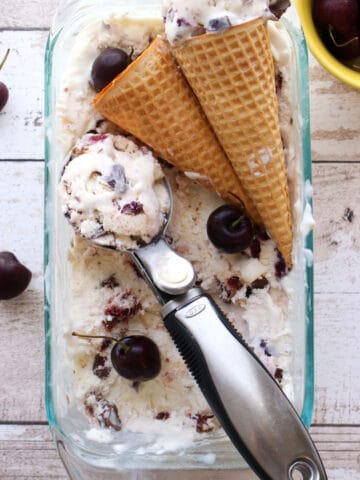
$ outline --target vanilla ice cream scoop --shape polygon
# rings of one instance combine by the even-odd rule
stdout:
[[[60,181],[59,190],[63,212],[76,233],[97,246],[130,253],[142,274],[149,283],[160,302],[165,304],[169,295],[177,295],[185,292],[195,283],[195,272],[190,262],[175,253],[168,245],[164,235],[170,219],[172,207],[172,194],[167,181],[158,162],[149,149],[138,145],[127,136],[96,133],[87,133],[74,147],[66,164]]]
[[[98,245],[119,250],[132,250],[151,242],[162,230],[170,209],[170,196],[163,182],[164,176],[159,163],[150,150],[140,147],[127,137],[119,135],[103,134],[86,134],[76,145],[71,153],[70,161],[65,165],[59,188],[64,214],[78,234]]]

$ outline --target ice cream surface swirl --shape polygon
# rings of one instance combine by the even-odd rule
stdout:
[[[164,0],[163,5],[163,14],[165,22],[165,29],[168,40],[172,43],[180,43],[191,37],[207,32],[211,33],[220,31],[256,18],[271,18],[272,16],[269,6],[269,0],[168,0]]]

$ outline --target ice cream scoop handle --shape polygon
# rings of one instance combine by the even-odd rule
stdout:
[[[183,296],[179,302],[163,307],[164,322],[184,359],[213,411],[234,445],[261,480],[291,480],[299,478],[306,480],[326,480],[327,476],[320,458],[308,432],[291,404],[276,382],[245,343],[211,298],[202,292],[198,296],[190,291],[188,295]]]

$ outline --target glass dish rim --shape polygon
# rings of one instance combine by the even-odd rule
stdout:
[[[61,428],[57,421],[54,407],[52,385],[51,328],[51,317],[50,313],[52,276],[50,268],[50,244],[49,233],[46,226],[50,224],[50,212],[48,206],[51,194],[49,166],[50,156],[50,141],[45,133],[44,194],[44,316],[45,340],[45,405],[49,426],[61,433]],[[306,262],[305,271],[305,300],[306,304],[305,311],[306,316],[305,335],[304,380],[305,378],[303,405],[301,417],[306,427],[310,426],[313,413],[314,399],[314,299],[313,282],[314,270],[312,262]],[[309,89],[308,78],[308,53],[305,39],[302,32],[294,28],[291,23],[284,19],[284,23],[296,41],[296,50],[299,74],[298,81],[298,90],[301,94],[300,105],[301,116],[306,120],[301,129],[301,144],[303,159],[303,183],[312,182],[312,166],[311,162]],[[50,31],[46,45],[45,58],[45,105],[44,109],[46,132],[48,127],[48,119],[52,112],[51,97],[52,85],[51,81],[52,65],[52,53],[63,26],[57,32]],[[309,232],[304,242],[304,248],[313,253],[313,233]],[[312,198],[307,198],[308,202],[312,208]]]

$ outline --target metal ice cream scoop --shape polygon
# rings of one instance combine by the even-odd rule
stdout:
[[[208,403],[234,445],[261,480],[326,480],[327,476],[320,458],[308,432],[291,404],[277,383],[257,358],[209,295],[199,288],[194,288],[196,275],[190,262],[173,251],[166,241],[165,233],[170,221],[173,201],[169,183],[165,181],[170,199],[170,211],[164,222],[162,230],[150,243],[137,249],[127,250],[162,306],[161,313],[164,323],[193,376],[196,380]],[[102,248],[107,246],[101,242]]]

